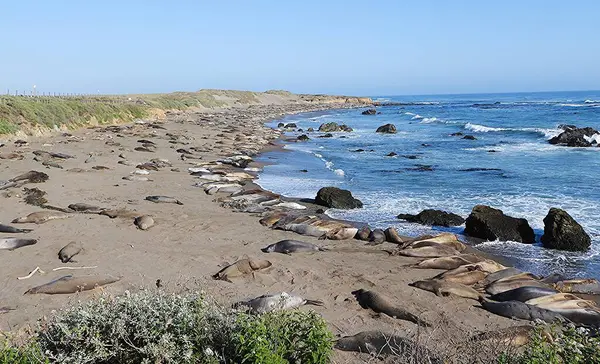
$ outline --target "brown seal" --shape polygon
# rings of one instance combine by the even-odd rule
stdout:
[[[429,324],[415,315],[401,308],[393,306],[390,302],[391,300],[380,294],[375,292],[361,289],[351,292],[356,298],[361,307],[365,309],[370,309],[377,313],[383,313],[391,317],[412,322],[422,326],[429,327]]]
[[[65,263],[70,262],[75,262],[71,259],[76,255],[79,254],[83,249],[83,247],[81,243],[75,242],[71,242],[65,246],[59,251],[58,256],[61,261],[61,262]]]
[[[451,295],[477,300],[481,297],[481,294],[472,288],[467,286],[463,284],[438,280],[423,280],[408,284],[410,286],[429,291],[434,293],[438,296],[447,297]]]
[[[41,224],[51,220],[68,218],[70,216],[62,212],[54,211],[38,211],[40,212],[35,212],[23,217],[18,218],[13,220],[12,223],[30,223]]]
[[[95,288],[113,283],[118,281],[121,279],[107,275],[105,276],[88,276],[74,277],[71,275],[67,275],[40,286],[34,287],[25,292],[25,294],[67,294],[90,290]]]
[[[231,282],[230,278],[240,277],[249,274],[254,274],[254,272],[266,269],[272,266],[271,262],[267,260],[260,260],[249,258],[239,260],[232,264],[227,266],[214,275],[213,274],[213,278],[219,280],[225,280]]]

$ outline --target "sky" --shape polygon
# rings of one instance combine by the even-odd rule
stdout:
[[[221,0],[215,1],[189,0],[92,0],[88,1],[52,0],[3,0],[0,13],[0,92],[37,88],[37,92],[103,93],[153,93],[217,88],[255,90],[283,89],[295,92],[359,95],[408,95],[462,93],[581,90],[600,90],[600,1],[510,0],[500,1],[390,0],[386,1],[324,0]]]

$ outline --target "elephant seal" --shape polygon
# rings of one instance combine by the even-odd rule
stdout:
[[[485,259],[477,256],[473,254],[460,254],[462,255],[449,256],[434,258],[427,259],[420,262],[412,266],[413,268],[426,269],[443,269],[448,270],[455,269],[461,266],[473,263],[476,263]]]
[[[82,213],[99,214],[105,209],[100,207],[84,203],[74,203],[76,204],[72,204],[68,205],[68,208],[73,211]]]
[[[261,314],[279,310],[283,310],[295,308],[305,305],[323,306],[324,302],[317,300],[311,300],[298,296],[289,294],[283,291],[282,293],[269,295],[263,295],[253,299],[235,304],[234,307],[238,307],[245,306],[249,308],[251,312]]]
[[[502,266],[494,261],[488,260],[484,260],[480,262],[463,265],[457,268],[449,270],[438,275],[434,278],[443,278],[458,275],[456,274],[466,273],[479,270],[488,274],[493,273],[499,270]]]
[[[558,291],[554,289],[547,287],[527,286],[523,286],[510,290],[499,293],[491,296],[490,299],[496,301],[504,302],[505,301],[516,301],[525,302],[531,299],[541,297],[558,293]]]
[[[412,322],[418,325],[427,327],[432,326],[415,315],[401,308],[393,306],[388,298],[378,293],[362,289],[351,292],[356,298],[361,307],[365,309],[370,309],[377,313],[383,313],[394,318]]]
[[[418,248],[410,248],[399,250],[394,251],[393,255],[398,255],[412,257],[416,257],[427,258],[458,255],[461,253],[452,247],[440,244],[430,246],[425,246]]]
[[[107,209],[100,212],[100,215],[107,216],[112,219],[115,218],[122,218],[129,219],[136,218],[141,215],[140,214],[139,212],[125,209]]]
[[[368,241],[369,241],[368,245],[376,245],[381,244],[386,241],[386,236],[384,231],[380,229],[373,229],[369,235]]]
[[[501,279],[513,276],[519,274],[523,273],[522,271],[516,268],[512,267],[509,267],[492,273],[481,283],[484,287],[488,285]]]
[[[55,211],[38,211],[40,212],[35,212],[23,217],[18,218],[13,220],[12,223],[30,223],[41,224],[51,220],[68,218],[69,216],[67,214]]]
[[[470,286],[480,281],[486,277],[489,274],[479,268],[473,268],[473,270],[452,274],[447,274],[441,277],[435,279],[442,280],[448,282],[458,283]]]
[[[34,239],[28,239],[14,238],[11,237],[7,238],[0,238],[0,250],[13,250],[22,247],[36,244],[38,240]]]
[[[593,294],[600,294],[600,284],[597,280],[593,279],[574,279],[572,280],[565,280],[555,283],[553,287],[562,292],[570,293]]]
[[[151,216],[147,215],[141,215],[143,216],[139,216],[134,219],[134,224],[138,229],[143,230],[147,230],[153,226],[154,226],[155,222],[153,218]]]
[[[183,205],[184,204],[175,198],[167,196],[163,196],[155,195],[153,196],[146,196],[145,200],[156,203],[170,203],[179,205]]]
[[[335,240],[346,240],[351,239],[355,236],[358,231],[358,228],[350,227],[339,227],[341,228],[329,230],[325,233],[325,237],[326,239]]]
[[[83,247],[81,243],[75,242],[71,242],[65,246],[59,251],[58,256],[62,263],[73,262],[72,258],[83,250]]]
[[[572,294],[568,293],[559,293],[533,298],[525,302],[526,303],[532,305],[539,306],[554,303],[568,301],[583,301],[582,299]],[[589,302],[591,301],[586,301]]]
[[[343,351],[350,351],[370,354],[379,356],[382,355],[393,355],[401,360],[419,358],[428,358],[430,364],[443,364],[443,360],[436,355],[432,351],[410,339],[392,334],[387,334],[380,331],[365,331],[352,336],[347,336],[339,339],[334,343],[334,348]]]
[[[386,239],[388,242],[400,245],[404,245],[408,239],[405,237],[400,236],[396,229],[392,227],[388,227],[384,232]]]
[[[307,236],[319,237],[319,238],[325,235],[325,231],[317,227],[312,226],[307,224],[288,224],[283,227],[282,230],[295,232],[296,233]]]
[[[213,278],[219,280],[224,280],[230,282],[232,278],[240,277],[249,274],[254,274],[254,272],[266,269],[272,266],[271,262],[267,260],[259,260],[248,258],[239,260],[232,264],[227,266],[219,271],[219,272],[213,275]]]
[[[416,238],[411,241],[411,244],[418,244],[418,243],[426,241],[431,242],[442,244],[447,243],[452,243],[458,241],[458,237],[454,234],[450,233],[442,233],[434,236],[428,235],[421,236]]]
[[[326,251],[327,249],[320,247],[310,243],[296,240],[282,240],[278,242],[261,249],[265,253],[269,253],[276,252],[280,253],[289,254],[297,252],[305,252]]]
[[[364,241],[368,241],[371,233],[371,229],[367,226],[364,226],[360,228],[354,238],[358,240]]]
[[[261,218],[259,221],[260,224],[267,227],[271,227],[277,223],[280,219],[289,215],[287,212],[282,212],[278,211],[276,212],[272,212]]]
[[[418,248],[430,246],[440,246],[438,245],[448,246],[453,248],[460,252],[464,251],[466,248],[466,246],[458,240],[453,241],[435,242],[437,241],[422,240],[424,241],[420,241],[413,243],[409,244],[409,248]]]
[[[32,288],[25,292],[25,294],[68,294],[85,291],[113,283],[118,281],[121,279],[109,275],[103,276],[88,276],[74,277],[71,275],[66,275],[43,285]]]
[[[12,182],[27,181],[30,183],[39,183],[46,182],[49,178],[49,176],[45,173],[32,170],[32,171],[27,172],[22,174],[15,177],[10,180]]]
[[[531,325],[523,325],[519,326],[515,326],[497,330],[485,332],[471,336],[469,342],[479,343],[483,341],[491,341],[506,346],[520,347],[527,344],[531,341],[531,335],[535,327]],[[549,334],[546,331],[545,334]]]
[[[465,298],[477,300],[481,298],[481,294],[472,288],[463,284],[457,283],[438,280],[423,280],[411,283],[410,282],[409,286],[421,289],[435,293],[437,296],[446,297],[453,295]]]
[[[28,233],[34,230],[31,229],[24,229],[16,228],[12,226],[0,224],[0,233]]]
[[[522,319],[531,321],[540,320],[548,323],[552,323],[557,321],[561,322],[565,322],[566,320],[563,316],[557,313],[521,302],[517,301],[497,302],[491,302],[481,298],[480,301],[482,307],[489,312],[505,317]]]

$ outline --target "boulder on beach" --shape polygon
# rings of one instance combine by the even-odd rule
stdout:
[[[327,123],[321,124],[318,130],[321,132],[338,132],[342,131],[347,132],[352,132],[353,130],[352,128],[344,124],[340,125],[334,122],[331,122]]]
[[[550,139],[549,142],[551,144],[568,146],[569,147],[590,147],[595,144],[598,142],[593,138],[596,135],[600,134],[598,131],[590,127],[578,128],[573,125],[561,125],[562,133]]]
[[[581,225],[574,220],[566,211],[558,208],[551,208],[544,220],[544,233],[541,239],[543,245],[548,248],[571,251],[587,251],[591,244],[590,236],[585,232]]]
[[[363,206],[361,201],[353,197],[350,191],[341,189],[334,187],[324,187],[319,190],[315,199],[316,204],[332,208],[345,209],[362,208]]]
[[[458,226],[462,225],[466,220],[460,216],[456,214],[447,212],[440,210],[431,209],[427,209],[422,211],[416,215],[406,214],[400,214],[396,217],[399,219],[403,219],[407,221],[424,225],[437,226],[446,226],[444,227]]]
[[[364,111],[360,114],[365,115],[376,115],[377,113],[376,109],[369,109]]]
[[[535,234],[526,219],[507,216],[501,210],[492,208],[484,205],[476,205],[466,220],[466,226],[464,232],[468,236],[484,239],[490,241],[498,240],[507,241],[513,241],[525,243],[535,243]]]
[[[386,124],[377,128],[376,132],[378,133],[382,133],[393,134],[397,133],[397,130],[394,124]]]

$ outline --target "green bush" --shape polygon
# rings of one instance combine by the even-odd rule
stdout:
[[[498,364],[587,364],[600,363],[600,338],[596,337],[592,337],[587,329],[570,326],[563,327],[559,326],[554,326],[549,328],[546,326],[539,326],[534,331],[531,337],[531,341],[526,346],[521,354],[515,355],[502,355],[498,360]]]
[[[17,346],[6,340],[4,343],[0,343],[0,364],[46,364],[50,362],[42,353],[38,345],[33,341],[21,346]]]

